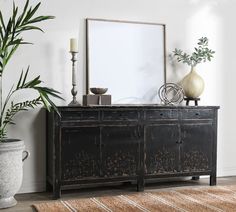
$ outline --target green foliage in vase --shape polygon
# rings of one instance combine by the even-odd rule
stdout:
[[[12,87],[3,103],[2,98],[2,93],[0,95],[0,142],[7,137],[7,126],[10,124],[15,124],[13,119],[16,114],[21,111],[25,111],[31,108],[35,108],[40,105],[44,105],[48,111],[53,110],[58,111],[56,106],[50,98],[53,97],[57,98],[62,99],[59,92],[51,88],[41,86],[42,82],[40,79],[40,75],[32,79],[28,79],[29,66],[26,71],[22,71],[16,84],[12,86]],[[19,8],[13,2],[13,8],[11,17],[6,21],[3,16],[1,9],[0,10],[0,68],[1,92],[2,92],[2,77],[6,66],[18,48],[22,45],[27,44],[32,44],[29,42],[27,42],[23,39],[22,34],[27,31],[36,30],[43,31],[42,29],[36,26],[37,23],[54,18],[53,16],[35,16],[40,6],[39,2],[35,7],[29,6],[29,0],[27,0],[23,8],[22,12],[19,12]],[[12,99],[13,95],[19,91],[26,89],[31,89],[38,92],[38,96],[35,98],[27,101],[19,102],[15,103]]]
[[[198,43],[197,44],[198,46],[193,49],[195,50],[192,54],[188,54],[179,49],[176,48],[173,52],[175,57],[176,57],[178,62],[182,62],[185,63],[190,66],[193,67],[202,62],[211,61],[212,58],[215,53],[216,52],[208,48],[208,43],[209,41],[207,37],[203,37],[201,38],[200,38]]]

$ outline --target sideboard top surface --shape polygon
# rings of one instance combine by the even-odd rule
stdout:
[[[114,104],[112,105],[99,105],[81,106],[56,106],[60,109],[81,109],[90,109],[88,108],[95,109],[101,109],[105,108],[106,109],[111,108],[109,109],[116,108],[135,108],[140,109],[144,108],[157,109],[218,109],[221,107],[219,106],[179,106],[169,105],[151,104],[141,104],[137,105],[133,104],[123,104],[117,105],[119,104]]]

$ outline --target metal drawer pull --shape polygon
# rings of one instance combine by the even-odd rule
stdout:
[[[201,115],[199,113],[195,113],[196,116]]]

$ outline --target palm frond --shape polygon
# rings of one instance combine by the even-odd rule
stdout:
[[[7,134],[6,128],[10,124],[14,124],[13,118],[18,112],[27,110],[32,108],[32,109],[40,105],[44,105],[48,111],[54,110],[60,115],[58,110],[50,97],[62,99],[59,92],[51,88],[41,86],[41,82],[40,75],[28,81],[29,66],[26,71],[22,71],[20,75],[19,79],[15,86],[11,88],[6,98],[2,108],[2,96],[0,96],[0,102],[2,110],[0,112],[0,139],[5,138]],[[36,15],[41,3],[39,3],[34,6],[29,6],[29,0],[26,0],[22,11],[20,11],[13,1],[12,14],[8,19],[4,19],[2,12],[0,8],[0,76],[1,78],[6,66],[18,48],[22,45],[29,44],[33,44],[29,42],[23,40],[22,34],[27,31],[35,30],[43,32],[43,31],[40,27],[36,26],[37,23],[48,20],[54,18],[54,16],[48,16]],[[31,89],[36,90],[39,96],[35,99],[28,101],[21,102],[15,103],[11,100],[12,96],[18,91],[24,89]],[[10,107],[7,109],[8,105]]]
[[[19,36],[24,32],[33,30],[44,31],[39,27],[34,25],[39,22],[55,18],[53,17],[55,16],[40,16],[34,17],[39,8],[41,3],[39,3],[35,6],[33,7],[29,7],[29,0],[26,0],[26,2],[22,12],[18,16],[18,7],[16,7],[14,1],[13,4],[13,8],[12,15],[7,22],[6,24],[4,21],[3,16],[1,10],[0,13],[0,49],[1,47],[0,54],[0,62],[1,60],[0,69],[0,74],[1,76],[8,62],[20,45],[31,44],[33,44],[29,42],[25,42],[22,37]]]
[[[42,101],[40,97],[37,98],[29,101],[28,100],[26,101],[17,103],[11,102],[11,106],[10,107],[6,112],[3,122],[0,129],[0,139],[2,139],[6,137],[6,127],[10,124],[15,124],[14,120],[13,122],[13,118],[18,112],[22,111],[26,111],[31,108],[32,110],[41,104],[42,104]]]

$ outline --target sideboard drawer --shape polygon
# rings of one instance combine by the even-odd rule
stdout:
[[[174,109],[162,109],[158,110],[148,110],[145,112],[145,116],[146,120],[154,120],[171,119],[178,119],[178,110]]]
[[[102,116],[102,120],[107,121],[120,121],[124,120],[129,121],[137,121],[139,116],[138,117],[138,112],[133,110],[131,111],[132,110],[128,111],[130,110],[111,111],[107,110],[108,111],[103,111]]]
[[[89,111],[62,111],[61,114],[61,121],[95,121],[99,120],[99,115],[98,111],[91,111],[87,110]]]
[[[181,119],[211,119],[215,116],[212,115],[214,115],[213,110],[209,109],[200,109],[202,110],[196,109],[186,109],[185,111],[181,111]]]

